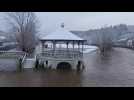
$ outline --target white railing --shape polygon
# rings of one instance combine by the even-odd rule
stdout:
[[[0,51],[0,58],[22,58],[27,54],[25,52],[19,51]]]
[[[64,50],[58,50],[52,51],[54,50],[51,50],[47,51],[42,52],[44,53],[37,54],[36,58],[37,56],[37,58],[46,57],[59,58],[79,58],[83,56],[81,52],[77,51],[72,51],[68,50],[70,51]]]

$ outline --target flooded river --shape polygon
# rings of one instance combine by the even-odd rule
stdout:
[[[48,86],[49,87],[54,86],[58,87],[61,86],[70,87],[77,86],[75,87],[83,86],[81,87],[89,86],[93,87],[100,86],[104,87],[109,86],[134,86],[134,51],[128,49],[120,48],[114,48],[114,50],[104,57],[105,56],[102,56],[96,52],[90,53],[91,54],[86,54],[84,55],[85,65],[86,66],[85,70],[81,72],[73,71],[60,71],[52,70],[48,71],[36,72],[31,70],[27,70],[23,72],[0,72],[0,86],[15,86],[26,87],[24,86],[33,87],[37,87],[39,86],[44,87]]]

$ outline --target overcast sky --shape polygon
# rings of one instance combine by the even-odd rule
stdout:
[[[134,25],[134,12],[36,12],[36,14],[39,20],[41,27],[41,32],[46,33],[47,33],[51,32],[55,30],[59,27],[60,27],[60,24],[64,22],[65,24],[65,28],[69,30],[83,30],[94,29],[106,26],[112,25],[123,24]],[[4,26],[1,20],[0,24],[1,22],[2,27]],[[1,14],[0,14],[1,16],[3,15]]]

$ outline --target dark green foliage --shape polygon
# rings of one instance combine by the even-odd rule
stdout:
[[[35,69],[38,69],[39,67],[39,60],[37,58],[35,64]]]
[[[77,71],[80,71],[81,61],[78,61],[77,67]]]
[[[44,62],[41,62],[39,66],[40,69],[44,69]]]
[[[51,64],[48,68],[48,69],[52,69],[52,65]]]
[[[82,63],[82,70],[86,69],[85,68],[85,66],[83,62]]]
[[[22,58],[19,58],[18,61],[17,67],[18,71],[22,71]]]
[[[45,66],[43,61],[36,60],[35,64],[35,68],[33,68],[37,71],[43,71],[47,69],[46,66]]]
[[[38,67],[38,71],[39,70],[43,71],[46,70],[46,68],[43,61],[41,61]]]

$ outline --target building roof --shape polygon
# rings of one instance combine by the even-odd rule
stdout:
[[[50,34],[40,37],[40,40],[73,40],[77,41],[81,41],[85,40],[81,38],[69,31],[67,31],[63,26],[61,27],[54,32],[50,33]]]

